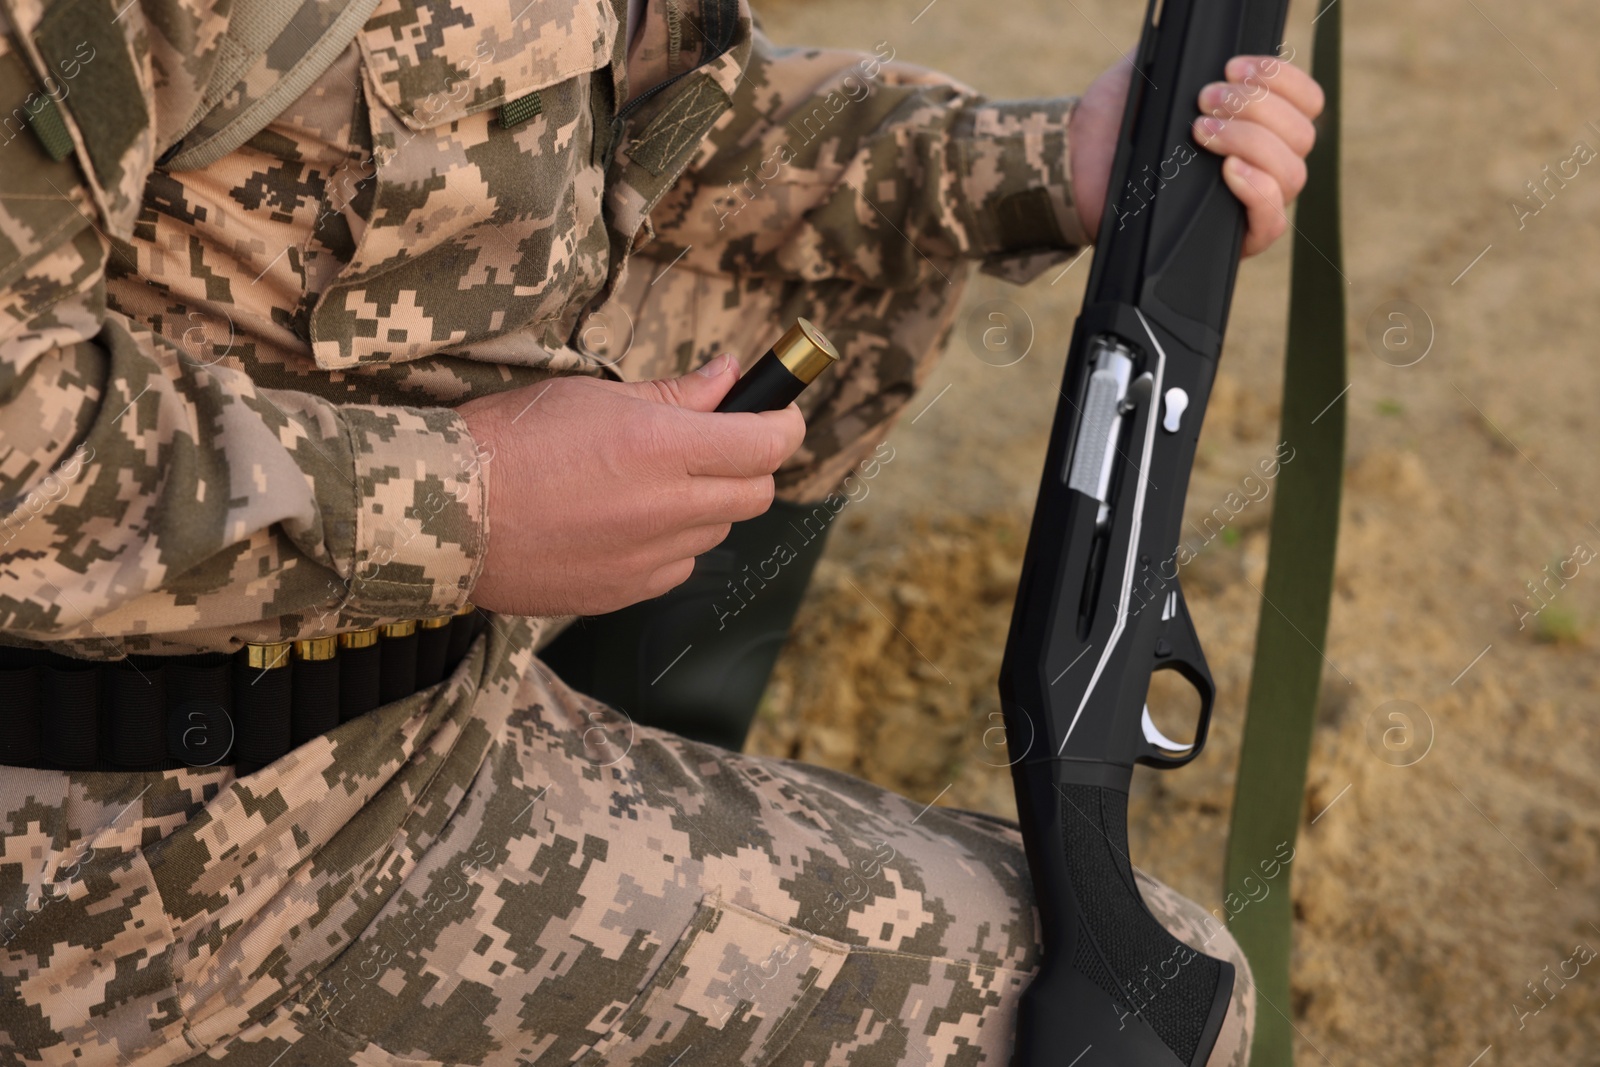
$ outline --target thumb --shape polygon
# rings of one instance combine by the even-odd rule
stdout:
[[[731,355],[723,354],[717,356],[696,370],[675,378],[659,379],[627,384],[639,398],[701,412],[713,412],[738,378],[738,363]]]

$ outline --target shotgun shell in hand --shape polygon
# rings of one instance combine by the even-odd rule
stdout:
[[[802,317],[735,383],[716,410],[723,412],[780,410],[791,402],[828,367],[840,359],[837,350],[810,321]]]

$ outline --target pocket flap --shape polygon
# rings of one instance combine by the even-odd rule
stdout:
[[[375,92],[411,130],[423,130],[514,101],[534,91],[598,69],[608,63],[620,28],[612,4],[583,0],[495,0],[466,9],[449,3],[423,4],[408,0],[382,0],[362,31],[360,41]]]
[[[708,899],[645,988],[619,1019],[615,1028],[580,1061],[581,1065],[604,1064],[613,1067],[641,1063],[645,1057],[665,1063],[707,1037],[705,1031],[716,1031],[719,1051],[741,1048],[737,1062],[760,1065],[773,1059],[796,1034],[840,970],[850,950],[844,943],[815,935],[717,899]]]

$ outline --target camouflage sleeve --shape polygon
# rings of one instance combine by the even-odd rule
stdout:
[[[915,288],[948,272],[958,259],[981,259],[988,271],[1023,281],[1088,241],[1076,211],[1069,179],[1067,128],[1077,97],[994,102],[948,77],[895,59],[893,47],[881,42],[873,53],[776,47],[757,29],[748,72],[733,97],[733,107],[714,128],[683,178],[651,217],[668,257],[687,247],[684,263],[709,271],[766,273],[808,279],[835,277],[885,288]]]
[[[100,144],[86,152],[83,119],[71,124],[77,151],[55,161],[26,126],[0,148],[0,575],[0,631],[10,640],[69,642],[79,654],[110,656],[159,644],[150,635],[208,629],[211,647],[292,635],[320,615],[337,623],[446,614],[462,605],[479,569],[485,540],[485,491],[472,440],[461,418],[446,409],[334,405],[302,392],[258,388],[233,358],[159,336],[106,306],[106,273],[132,269],[127,239],[137,224],[138,194],[164,136],[166,85],[180,80],[171,63],[151,64],[149,51],[176,28],[135,12],[122,21],[130,60],[122,68],[144,94],[134,113],[145,125],[111,159]],[[30,90],[29,41],[0,27],[0,93],[21,101]],[[192,42],[215,36],[201,13],[178,0],[166,14],[193,18],[175,31]],[[115,74],[104,50],[96,61]]]

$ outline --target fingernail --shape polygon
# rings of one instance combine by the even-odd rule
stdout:
[[[1255,168],[1246,162],[1240,157],[1232,156],[1225,161],[1234,167],[1239,177],[1244,178],[1248,178],[1256,173]]]
[[[1200,95],[1200,107],[1205,111],[1222,105],[1225,101],[1225,97],[1228,87],[1225,83],[1213,82],[1204,87]]]
[[[1221,132],[1225,125],[1225,121],[1214,117],[1204,117],[1199,120],[1199,125],[1204,132],[1214,137]]]
[[[697,373],[707,377],[714,377],[721,373],[732,357],[727,354],[720,354],[698,369]]]

